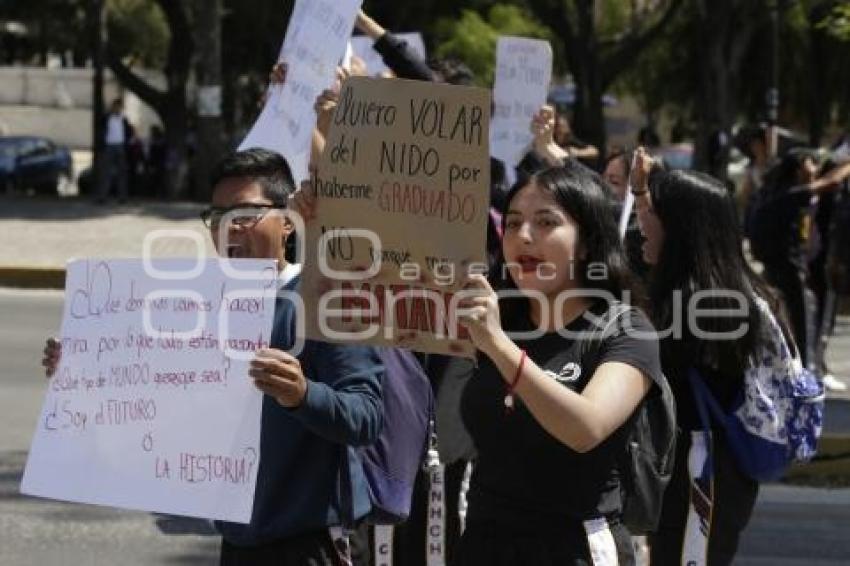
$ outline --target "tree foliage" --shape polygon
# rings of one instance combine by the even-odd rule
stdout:
[[[170,40],[170,30],[164,14],[157,4],[148,0],[107,0],[108,36],[111,47],[116,54],[146,68],[162,68],[166,62],[168,47]]]
[[[604,148],[605,136],[601,95],[612,88],[621,96],[635,96],[649,119],[669,113],[689,126],[704,148],[706,136],[736,123],[760,121],[765,118],[765,94],[771,85],[772,36],[770,10],[779,9],[779,58],[780,124],[809,132],[813,142],[818,142],[834,128],[850,122],[850,4],[845,0],[438,0],[403,1],[365,0],[364,8],[388,29],[396,31],[422,31],[431,55],[459,57],[471,67],[481,85],[492,85],[497,38],[505,34],[548,39],[554,50],[556,73],[569,71],[576,86],[573,126],[579,136]],[[155,109],[167,124],[171,142],[177,145],[192,116],[191,102],[186,95],[186,86],[191,83],[195,30],[192,14],[209,6],[205,0],[108,0],[108,60],[122,83]],[[256,101],[279,50],[294,0],[224,0],[222,48],[225,118],[235,135],[256,116]],[[30,33],[14,55],[16,62],[44,64],[49,53],[72,54],[72,63],[82,66],[91,58],[90,0],[0,0],[0,19],[24,22]],[[141,68],[162,69],[168,88],[157,88],[133,72]]]
[[[16,54],[19,58],[39,64],[45,65],[48,53],[71,54],[74,63],[83,64],[89,51],[88,38],[85,32],[86,28],[86,8],[88,3],[84,0],[0,0],[0,20],[22,21],[27,28],[27,36],[20,51]]]
[[[515,5],[497,4],[490,7],[486,14],[486,18],[472,10],[464,10],[459,19],[445,18],[440,20],[435,29],[438,46],[436,55],[440,57],[456,57],[465,62],[474,72],[478,83],[485,86],[492,86],[498,36],[504,35],[521,36],[546,40],[552,42],[552,31],[537,21],[527,10]]]
[[[770,69],[773,52],[770,14],[774,6],[778,11],[779,31],[778,54],[778,85],[780,96],[779,124],[803,132],[808,132],[812,143],[819,143],[831,124],[846,122],[850,112],[850,44],[836,34],[835,12],[849,5],[833,0],[741,0],[732,17],[725,24],[711,26],[712,37],[727,36],[727,42],[738,44],[740,76],[727,84],[731,123],[752,123],[766,120],[766,94],[771,85]],[[648,116],[657,116],[662,111],[686,123],[695,124],[707,105],[719,104],[717,97],[701,100],[700,70],[712,62],[701,49],[706,38],[699,30],[701,18],[699,2],[691,0],[660,34],[655,44],[641,54],[630,69],[617,83],[617,92],[634,94]],[[732,60],[725,56],[717,63],[728,70]],[[715,11],[729,0],[705,4]],[[749,22],[747,26],[740,25],[741,21]]]
[[[819,28],[824,30],[832,37],[840,41],[846,42],[850,42],[850,4],[846,3],[841,3],[832,7],[831,12],[822,20],[817,24]]]

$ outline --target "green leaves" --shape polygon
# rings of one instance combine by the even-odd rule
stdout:
[[[835,6],[829,15],[817,24],[817,28],[826,30],[828,34],[839,41],[850,42],[850,4],[843,3]]]
[[[551,40],[552,32],[545,26],[539,23],[529,12],[518,6],[505,4],[496,4],[489,9],[486,20],[476,12],[471,10],[463,10],[461,17],[457,19],[444,18],[437,23],[436,32],[438,47],[436,55],[440,57],[455,56],[466,63],[475,73],[477,83],[483,86],[491,86],[493,82],[497,39],[501,35],[520,36],[548,40],[556,47]]]
[[[129,58],[147,68],[162,68],[166,60],[170,36],[170,31],[164,15],[160,8],[150,0],[107,0],[107,10],[109,41],[111,49],[122,58]]]

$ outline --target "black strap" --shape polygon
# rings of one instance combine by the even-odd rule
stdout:
[[[340,455],[339,484],[338,488],[340,501],[340,519],[343,528],[353,530],[355,526],[353,496],[353,490],[351,476],[351,468],[350,459],[353,455],[350,452],[351,448],[344,444],[340,446]]]

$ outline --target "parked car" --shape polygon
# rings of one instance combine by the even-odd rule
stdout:
[[[0,137],[0,187],[6,192],[17,190],[34,190],[39,193],[52,194],[65,194],[68,185],[73,182],[73,165],[70,151],[45,138],[32,136],[11,136],[9,137]]]
[[[666,166],[670,169],[688,169],[692,168],[694,149],[692,143],[678,143],[660,147],[653,151],[656,156],[662,158]]]

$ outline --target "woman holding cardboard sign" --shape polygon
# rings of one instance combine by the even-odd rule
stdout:
[[[459,316],[482,354],[476,377],[468,383],[462,402],[462,415],[479,453],[471,483],[467,526],[458,551],[460,564],[631,564],[634,560],[629,533],[622,523],[621,479],[617,464],[624,453],[636,410],[655,383],[663,382],[654,330],[643,314],[618,302],[630,286],[628,271],[607,196],[599,177],[571,159],[565,166],[546,170],[510,191],[504,216],[503,283],[498,294],[483,276],[471,275],[466,289],[473,295],[461,302]]]

